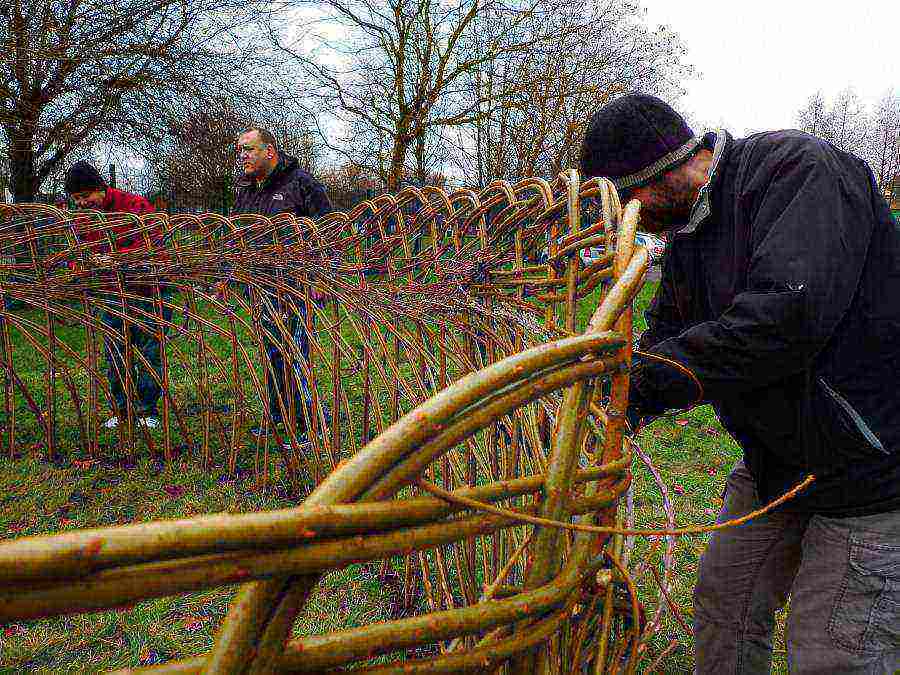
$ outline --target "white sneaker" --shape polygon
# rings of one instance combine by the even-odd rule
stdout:
[[[108,429],[113,429],[117,428],[119,424],[119,420],[118,416],[112,416],[104,423],[104,427]]]
[[[160,421],[156,416],[152,416],[145,417],[139,418],[138,422],[139,426],[148,427],[146,428],[153,429],[159,427]]]

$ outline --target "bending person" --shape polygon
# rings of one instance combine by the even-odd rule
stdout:
[[[158,321],[146,317],[144,313],[156,317],[155,287],[143,284],[130,284],[126,291],[133,297],[126,299],[124,311],[133,317],[127,328],[130,346],[139,352],[150,365],[156,375],[152,375],[140,358],[131,358],[132,368],[129,378],[135,385],[132,411],[139,425],[154,429],[159,425],[158,404],[162,391],[160,384],[162,372]],[[83,160],[71,166],[65,177],[65,190],[79,208],[99,210],[108,213],[125,213],[141,215],[156,211],[144,197],[109,187],[95,167]],[[128,409],[125,379],[127,361],[123,341],[106,337],[104,343],[108,382],[115,406],[114,414],[105,423],[105,428],[114,429],[125,419]],[[120,253],[144,250],[148,247],[143,233],[135,233],[132,221],[111,226],[115,252]],[[79,238],[89,246],[92,253],[102,255],[110,254],[107,234],[95,228],[79,231]],[[98,313],[100,321],[118,334],[123,334],[122,307],[115,307],[116,311],[101,308]],[[171,308],[164,304],[162,314],[163,323],[161,327],[164,332],[172,314]],[[156,227],[150,235],[151,243],[162,241],[162,231]]]
[[[788,491],[811,473],[817,477],[809,488],[777,510],[739,527],[713,533],[701,560],[694,598],[696,673],[769,673],[776,611],[792,596],[787,625],[788,662],[792,673],[894,673],[900,666],[900,388],[900,232],[866,163],[817,137],[793,130],[761,133],[737,140],[722,129],[696,137],[680,116],[662,100],[630,94],[605,105],[590,121],[581,152],[583,175],[610,177],[624,200],[639,199],[642,229],[652,234],[668,232],[670,242],[641,347],[692,369],[725,428],[742,446],[743,454],[727,481],[720,521],[742,516]],[[698,393],[690,379],[664,364],[648,360],[634,367],[629,415],[632,424],[693,403]]]

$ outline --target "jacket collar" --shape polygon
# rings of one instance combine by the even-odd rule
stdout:
[[[677,234],[692,234],[711,214],[710,196],[717,179],[722,158],[731,141],[731,136],[724,129],[716,129],[703,134],[703,147],[712,149],[713,155],[707,182],[701,187],[692,208],[688,223],[672,231]]]

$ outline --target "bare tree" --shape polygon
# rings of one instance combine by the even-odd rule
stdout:
[[[892,185],[900,171],[900,97],[894,91],[887,91],[875,106],[870,119],[870,128],[866,157],[881,188],[886,189],[888,185]]]
[[[334,207],[340,210],[348,211],[360,202],[370,198],[383,190],[383,183],[366,167],[347,162],[339,166],[320,170],[316,176],[325,186]]]
[[[431,129],[426,133],[416,138],[413,150],[414,164],[410,171],[419,184],[432,182],[435,175],[439,173],[450,157],[450,145],[442,129]]]
[[[862,157],[865,153],[866,139],[869,127],[866,110],[855,91],[852,87],[848,87],[839,93],[834,102],[831,109],[833,138],[829,139],[838,147]]]
[[[852,87],[847,87],[838,94],[830,105],[826,101],[821,91],[809,98],[805,106],[795,115],[800,129],[830,142],[841,149],[862,156],[868,132],[868,123],[865,109]]]
[[[652,32],[644,25],[639,7],[633,3],[616,0],[602,0],[597,2],[559,5],[553,14],[530,19],[542,22],[540,27],[525,26],[525,30],[544,31],[555,37],[524,53],[511,53],[488,64],[475,73],[472,87],[478,97],[491,101],[496,88],[509,89],[508,82],[528,83],[515,91],[505,106],[487,106],[486,112],[459,134],[458,166],[481,184],[497,178],[513,179],[519,176],[554,175],[563,168],[577,164],[576,156],[585,125],[595,108],[622,92],[639,90],[675,98],[680,94],[679,82],[691,72],[682,62],[684,50],[676,34],[662,27]]]
[[[234,186],[235,167],[234,140],[246,126],[246,120],[229,102],[220,100],[213,106],[199,108],[181,116],[167,120],[167,131],[163,145],[147,153],[152,182],[176,207],[227,212]]]
[[[486,105],[499,106],[526,83],[506,81],[504,89],[473,97],[469,87],[471,74],[502,55],[524,52],[551,39],[549,32],[519,31],[520,27],[536,16],[550,16],[561,0],[546,2],[536,0],[459,0],[449,3],[437,0],[323,0],[316,29],[331,31],[323,35],[312,31],[289,38],[286,26],[273,25],[273,34],[279,47],[305,65],[325,108],[333,112],[347,133],[344,146],[336,148],[354,162],[372,166],[393,188],[412,167],[415,172],[432,138],[429,133],[470,124],[483,115]],[[487,16],[503,16],[499,32],[485,33],[481,18]],[[409,166],[409,151],[419,152],[413,167]],[[298,7],[308,9],[310,2],[295,0]]]
[[[158,121],[172,118],[172,109],[197,107],[210,91],[218,95],[227,90],[246,91],[247,81],[243,76],[263,61],[244,45],[254,20],[265,5],[254,0],[118,0],[112,4],[93,0],[0,0],[0,127],[6,140],[12,192],[18,201],[33,199],[42,182],[65,162],[75,150],[95,142],[118,143],[161,131]]]
[[[797,123],[800,130],[822,138],[829,139],[833,137],[833,122],[830,110],[826,102],[822,91],[820,90],[810,97],[804,106],[796,114]]]
[[[324,144],[318,131],[313,128],[305,111],[285,110],[277,110],[268,115],[259,116],[251,122],[270,130],[278,141],[280,152],[298,158],[299,167],[311,174],[317,174],[321,168],[324,151]]]
[[[800,129],[830,142],[841,149],[856,154],[867,161],[875,176],[880,187],[885,188],[900,170],[900,99],[894,91],[887,91],[869,113],[853,89],[849,87],[839,93],[830,106],[821,92],[812,96],[797,114],[798,125]]]

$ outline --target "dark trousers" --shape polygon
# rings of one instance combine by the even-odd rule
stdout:
[[[714,532],[701,561],[698,581],[694,594],[694,629],[697,674],[769,674],[775,613],[790,600],[786,639],[790,673],[808,675],[828,673],[882,675],[900,670],[900,511],[860,517],[836,518],[777,511],[758,518],[742,526]],[[742,516],[760,507],[754,479],[741,461],[730,474],[719,522]]]
[[[161,347],[157,332],[161,324],[164,334],[168,328],[159,322],[155,300],[149,299],[127,300],[126,311],[130,318],[126,328],[132,351],[130,376],[134,389],[133,412],[139,416],[157,415],[157,404],[162,392],[160,384],[162,378]],[[106,336],[104,343],[108,382],[117,413],[121,418],[127,414],[127,397],[125,375],[127,371],[122,317],[108,310],[102,310],[99,314],[101,322],[113,330],[119,336],[115,339]],[[172,311],[170,307],[163,305],[162,318],[167,322],[171,321]],[[155,377],[137,355],[141,354],[149,363]],[[151,317],[141,316],[140,311],[151,313]]]
[[[312,414],[312,398],[306,377],[300,359],[310,365],[310,345],[306,325],[306,307],[301,305],[294,310],[287,311],[281,314],[282,327],[278,326],[270,310],[264,310],[261,321],[263,332],[263,344],[269,364],[265,374],[271,420],[275,424],[282,424],[290,414],[290,407],[293,403],[294,418],[299,431],[305,430],[304,403],[308,415]],[[287,342],[291,343],[296,347],[286,359],[283,345]]]
[[[21,245],[12,246],[10,251],[3,251],[5,264],[12,264],[22,269],[26,268],[33,262],[33,258],[27,246]],[[32,283],[36,280],[33,273],[8,273],[6,279],[6,283],[10,285],[14,285],[18,283]],[[5,311],[14,311],[25,307],[25,303],[20,300],[13,299],[4,295],[3,302]]]

